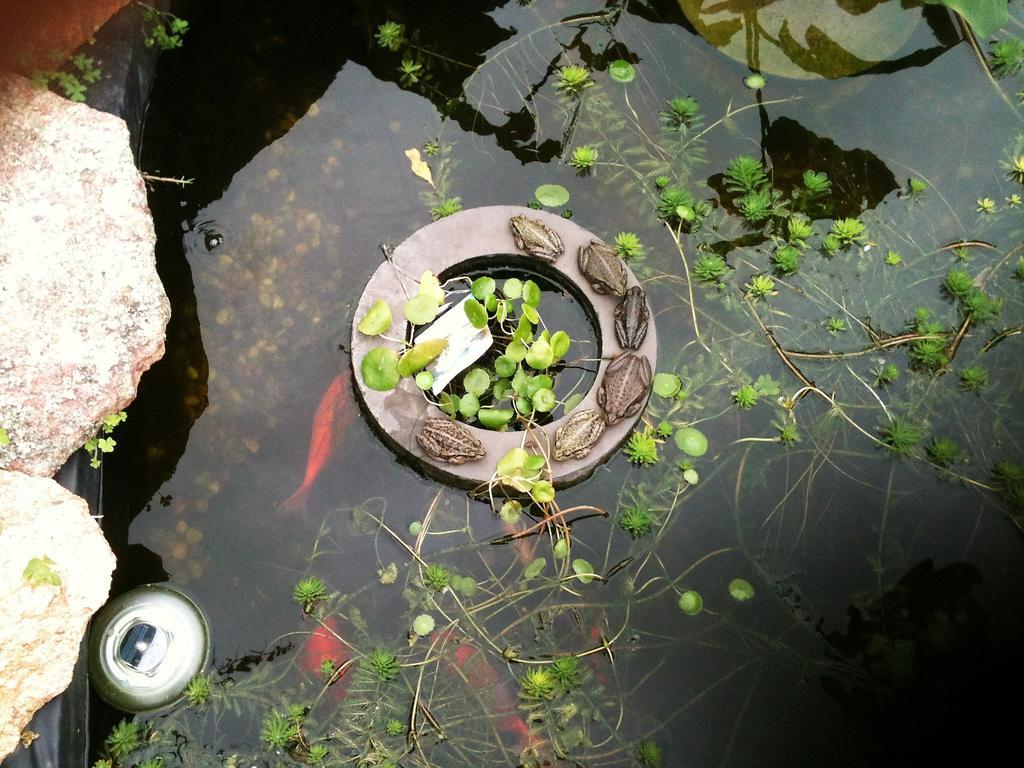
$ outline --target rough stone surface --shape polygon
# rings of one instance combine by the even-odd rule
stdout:
[[[50,477],[75,449],[93,435],[104,417],[132,401],[141,373],[162,356],[169,304],[155,269],[155,235],[142,179],[133,163],[125,122],[38,89],[22,78],[0,79],[0,311],[5,331],[0,337],[0,426],[6,430],[11,444],[0,447],[0,467]]]
[[[48,54],[52,52],[67,53],[89,40],[100,26],[130,0],[62,0],[58,2],[41,2],[37,0],[4,0],[4,23],[0,29],[0,60],[9,68],[20,67],[50,69],[54,66]]]
[[[115,559],[95,520],[89,515],[86,503],[51,480],[0,470],[0,653],[0,760],[14,749],[33,712],[68,686],[89,617],[106,601]],[[30,559],[44,557],[53,561],[51,568],[60,578],[62,584],[30,586],[23,574]]]

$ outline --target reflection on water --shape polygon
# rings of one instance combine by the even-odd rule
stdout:
[[[238,708],[180,709],[163,722],[190,735],[180,752],[199,765],[221,747],[261,761],[260,734],[275,707],[310,705],[308,732],[340,722],[325,743],[340,756],[402,759],[401,765],[515,765],[521,752],[597,766],[629,765],[641,743],[657,744],[667,765],[706,764],[875,764],[935,739],[937,725],[917,722],[906,738],[879,720],[905,716],[949,682],[950,697],[977,696],[998,682],[998,660],[1019,638],[1020,540],[986,473],[998,460],[1020,460],[1019,347],[1012,336],[983,352],[988,336],[1021,321],[1022,297],[1011,275],[1021,240],[1002,166],[1018,126],[965,45],[923,64],[951,42],[934,14],[893,2],[817,4],[813,25],[789,3],[703,3],[704,37],[742,46],[735,60],[687,30],[677,2],[456,4],[444,15],[424,4],[337,3],[328,10],[279,2],[259,11],[225,0],[191,8],[189,45],[163,59],[143,153],[147,170],[196,178],[194,186],[153,190],[161,271],[175,305],[166,358],[146,376],[112,460],[138,515],[122,553],[121,583],[167,577],[196,596],[212,622],[219,675],[238,684]],[[533,520],[501,521],[486,503],[423,478],[379,443],[346,391],[351,304],[380,260],[379,241],[398,242],[430,220],[430,206],[456,196],[466,206],[529,202],[541,182],[567,186],[574,219],[609,242],[621,231],[637,233],[646,255],[632,266],[645,283],[663,344],[658,370],[681,376],[684,396],[652,399],[646,419],[669,430],[695,424],[710,440],[706,456],[687,459],[668,436],[653,468],[634,467],[621,454],[557,500],[563,509],[594,504],[610,514],[572,520],[572,555],[561,561],[548,535],[506,541]],[[740,154],[763,164],[767,186],[789,207],[809,170],[828,175],[832,191],[806,211],[814,229],[795,276],[773,270],[770,257],[788,235],[784,224],[751,224],[722,174]],[[948,339],[966,327],[949,372],[931,377],[909,369],[900,337],[923,305]],[[518,692],[525,671],[567,652],[581,655],[581,683],[573,692],[530,704]],[[757,94],[742,86],[754,40],[759,70],[779,40],[794,42],[778,65],[839,77],[864,64],[873,73],[832,82],[773,80]],[[966,269],[977,286],[1003,302],[995,324],[971,326],[941,284],[951,266]],[[323,609],[348,645],[330,645],[290,599],[293,586],[305,574],[320,576],[335,594]],[[708,206],[700,228],[656,211],[664,194],[660,176]],[[890,415],[923,432],[909,459],[896,459],[873,440]],[[354,661],[346,684],[323,691],[309,655],[321,644]],[[821,244],[835,219],[858,216],[868,229],[863,241],[824,256]],[[594,83],[577,102],[558,92],[559,71],[569,63],[587,65]],[[659,119],[668,99],[696,98],[701,116],[679,131]],[[995,654],[972,688],[945,674],[981,649]],[[392,682],[368,674],[370,652],[385,647],[407,664]],[[640,506],[653,516],[653,533],[634,539],[617,524],[622,509]],[[887,31],[869,48],[829,30],[837,18],[852,32],[881,18]],[[933,436],[953,437],[962,453],[941,469],[924,452]],[[561,160],[584,143],[597,147],[599,163],[581,177]],[[707,252],[728,257],[720,283],[701,283],[694,267]],[[960,370],[984,364],[990,384],[980,396],[959,386]],[[743,288],[758,274],[773,276],[775,292],[754,303]],[[403,23],[404,37],[395,50],[376,44],[380,24]],[[409,172],[409,148],[422,150],[437,188]],[[699,591],[706,610],[691,618],[676,607],[683,590]],[[450,589],[435,593],[422,575],[434,563],[449,570]],[[407,728],[415,712],[416,750],[385,730],[391,718]],[[749,410],[737,409],[733,392],[757,382],[760,400]],[[607,68],[618,57],[633,62],[638,77],[624,85]],[[726,586],[737,576],[752,582],[755,599],[733,601]],[[421,612],[434,617],[437,632],[418,639],[408,632]],[[1001,213],[986,218],[975,210],[979,195],[998,197]],[[569,564],[577,558],[603,578],[582,584]],[[876,371],[885,362],[899,367],[900,379],[879,386]],[[982,241],[962,253],[947,245],[962,239]],[[935,103],[936,86],[962,95]],[[818,386],[800,399],[801,375]],[[302,504],[280,505],[302,487]],[[910,177],[928,188],[911,196]]]

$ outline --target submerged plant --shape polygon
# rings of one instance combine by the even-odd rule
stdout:
[[[594,165],[598,158],[597,148],[592,145],[584,145],[575,148],[572,153],[568,164],[579,171],[585,171],[589,169]]]
[[[777,294],[775,290],[775,280],[768,275],[761,273],[752,276],[749,282],[745,285],[746,293],[750,300],[755,302],[768,296],[773,296]]]
[[[209,675],[200,674],[192,678],[187,684],[185,690],[185,697],[188,706],[201,706],[207,703],[211,694],[211,683]]]
[[[956,299],[962,299],[966,297],[975,289],[973,279],[969,273],[963,270],[953,268],[949,270],[946,275],[943,285],[944,290],[952,297]]]
[[[842,218],[833,222],[831,233],[835,236],[840,248],[844,248],[849,245],[862,242],[866,240],[865,225],[856,218]]]
[[[549,700],[554,698],[557,687],[557,680],[551,671],[544,667],[534,667],[529,669],[519,678],[520,694],[525,700]]]
[[[460,212],[463,208],[460,197],[454,197],[450,198],[443,198],[430,207],[432,219],[436,221],[447,216]]]
[[[449,584],[451,576],[449,572],[444,566],[437,564],[432,564],[427,567],[423,577],[424,584],[431,589],[439,592],[444,590]]]
[[[778,218],[787,216],[789,212],[781,193],[777,190],[767,187],[762,187],[746,194],[737,199],[737,207],[746,220],[752,223],[758,223],[770,218]]]
[[[298,730],[294,723],[276,711],[273,711],[263,719],[260,735],[261,740],[271,749],[276,750],[285,748],[289,742],[293,741],[298,735]]]
[[[816,172],[812,170],[806,170],[803,176],[803,184],[808,193],[813,196],[820,196],[828,194],[831,190],[831,182],[825,172]]]
[[[652,530],[654,523],[654,518],[648,507],[641,502],[627,507],[621,512],[619,520],[619,527],[634,539],[642,538]]]
[[[382,681],[386,682],[392,680],[398,675],[400,668],[396,656],[388,651],[383,649],[376,649],[368,656],[368,664],[370,668],[378,677]]]
[[[777,439],[784,445],[792,445],[800,441],[796,421],[789,420],[780,424],[776,423],[775,425],[778,431]]]
[[[398,68],[400,85],[409,86],[419,82],[424,70],[423,64],[410,57],[404,57]]]
[[[935,438],[927,445],[925,450],[930,461],[937,466],[947,466],[957,460],[959,456],[959,447],[952,439],[944,438]]]
[[[813,230],[811,222],[807,217],[801,214],[794,214],[787,220],[788,243],[801,248],[806,247],[806,240],[811,237]]]
[[[653,741],[645,740],[638,743],[634,751],[634,756],[639,765],[645,768],[661,768],[663,761],[663,756],[662,749]]]
[[[659,114],[663,123],[668,129],[680,130],[689,126],[699,118],[699,104],[695,99],[688,97],[686,98],[674,98],[666,102],[667,108]]]
[[[558,81],[556,84],[556,89],[563,94],[567,96],[577,96],[584,90],[594,85],[590,77],[589,71],[585,67],[578,65],[569,65],[561,68]]]
[[[927,190],[929,185],[922,180],[912,177],[908,179],[908,183],[906,191],[904,194],[911,199],[920,199]]]
[[[636,259],[642,259],[645,255],[645,250],[638,236],[632,232],[620,232],[615,236],[614,243],[614,247],[616,252],[623,260],[628,261]]]
[[[549,668],[551,674],[562,688],[568,690],[579,686],[582,681],[582,670],[578,657],[571,655],[565,655],[554,658]]]
[[[989,197],[979,197],[976,201],[976,212],[986,215],[995,213],[997,210],[997,205],[993,199]]]
[[[890,453],[903,456],[909,455],[915,446],[921,441],[921,431],[915,426],[896,418],[892,418],[888,422],[878,428],[878,434],[881,441]]]
[[[848,327],[845,319],[837,317],[829,317],[825,323],[825,327],[829,334],[834,336],[841,332],[847,331]]]
[[[794,275],[799,269],[799,262],[801,255],[800,251],[792,245],[784,245],[776,250],[770,257],[771,262],[776,272],[784,276]]]
[[[716,253],[702,253],[695,264],[693,272],[695,277],[699,280],[703,282],[713,283],[718,282],[728,273],[729,268],[724,258]]]
[[[751,408],[756,405],[759,399],[759,394],[755,387],[750,384],[743,384],[731,393],[734,402],[739,409],[746,410]]]
[[[649,466],[655,464],[659,460],[658,451],[658,442],[655,437],[653,430],[648,426],[631,434],[623,450],[631,463],[641,466]]]
[[[892,266],[897,266],[902,262],[902,258],[901,254],[894,250],[889,250],[886,255],[885,260],[886,264]]]
[[[405,726],[402,721],[393,718],[388,720],[385,726],[385,731],[388,736],[398,736],[404,733],[405,729]]]
[[[678,187],[668,187],[663,190],[657,205],[658,214],[660,218],[668,220],[676,218],[685,219],[687,218],[685,209],[689,209],[689,218],[692,219],[694,214],[694,198],[685,190]]]
[[[971,392],[976,392],[984,389],[988,384],[988,373],[986,369],[978,365],[972,365],[963,369],[960,374],[958,385],[961,390]]]
[[[1011,38],[993,43],[990,53],[990,67],[993,74],[1000,78],[1015,75],[1024,65],[1024,39]]]
[[[315,608],[317,604],[326,598],[327,594],[327,590],[323,581],[316,577],[306,577],[299,581],[293,591],[293,600],[300,605],[305,613],[311,613]]]
[[[122,719],[112,730],[105,740],[104,745],[106,749],[115,760],[119,760],[130,753],[138,749],[142,744],[142,726],[138,721]]]
[[[734,193],[748,194],[760,188],[768,183],[768,178],[765,170],[761,162],[750,156],[743,155],[735,158],[731,161],[724,172],[724,185],[727,190]]]
[[[403,42],[404,29],[402,24],[389,20],[378,26],[375,36],[378,45],[393,52],[398,51]]]
[[[888,386],[892,384],[900,378],[900,370],[898,366],[892,363],[888,363],[880,366],[874,371],[875,377],[875,386],[880,388]]]
[[[1012,180],[1024,185],[1024,155],[1018,155],[1013,158],[1009,164],[1008,177]]]

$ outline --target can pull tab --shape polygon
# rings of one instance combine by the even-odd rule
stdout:
[[[134,671],[148,675],[154,674],[166,656],[170,640],[168,633],[160,627],[139,620],[126,628],[118,645],[117,659],[120,664]]]

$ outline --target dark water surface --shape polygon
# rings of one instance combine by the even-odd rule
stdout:
[[[292,764],[302,753],[260,750],[260,725],[271,710],[315,702],[308,726],[339,765],[515,765],[521,747],[556,742],[568,765],[632,766],[637,742],[655,741],[668,765],[864,765],[951,762],[959,751],[1009,739],[1011,715],[996,695],[1021,683],[1023,545],[1017,513],[991,474],[996,462],[1023,460],[1020,336],[982,349],[993,333],[1022,324],[1021,213],[1005,201],[1024,187],[1007,177],[1005,164],[1021,154],[1020,76],[996,83],[940,8],[905,8],[880,23],[877,52],[828,38],[850,3],[814,3],[828,45],[791,53],[759,92],[744,87],[743,47],[715,48],[672,2],[344,3],[203,1],[175,9],[192,25],[183,48],[162,57],[143,147],[143,170],[195,181],[152,189],[160,268],[174,305],[166,357],[145,376],[108,468],[127,482],[135,518],[121,559],[120,584],[166,579],[196,597],[212,624],[216,664],[238,684],[204,711],[177,709],[161,727],[184,734],[183,764]],[[505,531],[488,504],[422,477],[380,443],[359,412],[346,351],[355,300],[380,260],[379,241],[398,243],[431,220],[431,206],[457,196],[464,207],[528,203],[543,182],[567,186],[573,220],[610,242],[620,230],[638,233],[647,253],[632,266],[648,290],[660,340],[658,371],[680,374],[687,399],[652,398],[646,419],[700,427],[712,447],[693,464],[701,479],[690,488],[676,465],[683,456],[669,437],[654,468],[634,467],[621,452],[581,484],[557,494],[561,508],[590,504],[610,513],[574,525],[572,557],[586,558],[608,583],[558,582],[549,539],[533,536],[527,549],[485,544]],[[748,304],[743,287],[756,272],[771,273],[772,241],[743,222],[722,174],[734,156],[764,159],[776,187],[790,198],[808,169],[827,172],[834,188],[796,276],[775,278],[777,295]],[[291,600],[292,587],[310,573],[341,595],[329,605],[360,658],[383,646],[413,665],[381,689],[354,675],[346,698],[318,695],[301,650],[314,626]],[[909,371],[906,345],[871,351],[871,331],[900,335],[924,305],[952,339],[962,317],[940,286],[949,268],[963,268],[1003,306],[992,324],[971,326],[945,376]],[[529,741],[511,725],[524,664],[506,665],[499,651],[515,645],[526,659],[593,650],[605,637],[612,650],[584,656],[582,689],[536,709]],[[300,511],[278,507],[303,483],[313,421],[321,396],[342,375],[332,451]],[[412,618],[423,611],[471,638],[486,659],[476,676],[406,637]],[[658,174],[715,207],[700,232],[684,233],[657,218]],[[406,528],[431,510],[420,555],[478,583],[477,595],[424,593]],[[390,716],[406,723],[417,690],[448,739],[419,716],[420,748],[402,757],[404,740],[380,731]],[[816,247],[834,219],[848,216],[867,224],[868,241],[827,258]],[[792,358],[818,391],[796,398],[802,384],[771,346],[758,320],[789,350],[867,352],[841,358]],[[890,415],[926,435],[909,457],[894,457],[876,442]],[[668,99],[690,96],[700,102],[701,123],[674,134],[659,124]],[[660,525],[635,542],[616,525],[621,509],[637,502],[652,507]],[[722,254],[732,269],[721,289],[691,278],[703,251]],[[557,93],[558,68],[585,64],[595,84],[575,100]],[[766,374],[779,384],[748,411],[736,408],[731,393]],[[944,471],[929,462],[924,448],[933,436],[955,439],[959,457]],[[397,52],[379,46],[373,35],[388,19],[403,23],[407,41]],[[439,148],[428,157],[436,189],[411,173],[405,150]],[[596,145],[600,161],[586,176],[566,165],[573,147]],[[988,387],[979,393],[961,391],[958,373],[972,363],[988,369]],[[718,34],[779,37],[777,19],[757,34],[716,17]],[[683,589],[701,593],[705,611],[688,617],[676,606]],[[621,85],[608,72],[616,58],[634,62],[637,78]],[[875,387],[875,368],[892,361],[902,373],[890,387]],[[736,602],[726,587],[737,576],[754,585],[754,599]],[[778,426],[795,417],[800,442],[780,444]],[[855,16],[894,11],[894,2],[862,3]],[[930,185],[919,200],[903,195],[911,176]],[[981,240],[961,263],[948,243]],[[539,578],[522,576],[533,556],[548,561]],[[399,71],[404,57],[422,65],[414,82]],[[378,569],[397,564],[397,583],[380,584]],[[278,646],[277,658],[231,662]],[[798,12],[786,28],[795,36],[808,24]],[[828,333],[829,317],[844,319],[848,330]],[[819,63],[830,51],[845,77]],[[996,213],[977,212],[982,197],[994,199]]]

